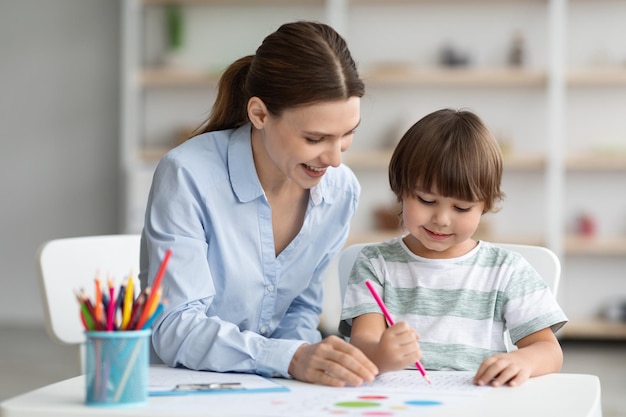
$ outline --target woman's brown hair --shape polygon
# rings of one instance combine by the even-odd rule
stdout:
[[[479,117],[470,111],[443,109],[429,114],[418,121],[403,135],[392,156],[389,167],[389,179],[391,188],[399,200],[409,196],[414,196],[417,188],[428,192],[435,187],[438,194],[466,201],[485,202],[484,212],[497,211],[496,204],[504,198],[504,194],[500,189],[503,167],[501,151],[495,138]]]
[[[345,41],[335,30],[326,24],[304,21],[283,24],[278,30],[266,37],[254,55],[246,56],[237,60],[226,69],[219,82],[217,98],[209,117],[194,134],[238,127],[248,122],[247,103],[251,97],[259,97],[273,116],[279,117],[285,109],[325,101],[345,99],[364,96],[364,83],[359,77],[356,66]]]

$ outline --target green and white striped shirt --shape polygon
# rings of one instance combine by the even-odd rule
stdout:
[[[435,370],[458,370],[475,371],[485,358],[506,350],[503,333],[508,328],[513,342],[547,327],[555,331],[567,323],[567,318],[542,278],[521,255],[482,241],[470,252],[460,257],[451,259],[430,259],[417,256],[409,250],[400,237],[388,241],[367,246],[360,253],[352,270],[344,301],[339,330],[345,336],[350,336],[352,318],[368,313],[382,313],[365,284],[365,280],[371,280],[395,321],[405,321],[420,334],[419,342],[423,353],[421,361],[425,368]]]

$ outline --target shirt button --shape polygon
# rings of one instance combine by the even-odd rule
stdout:
[[[268,292],[273,292],[275,288],[273,284],[269,284],[267,287]]]
[[[265,334],[267,332],[267,328],[264,326],[263,326],[259,329],[261,334]]]

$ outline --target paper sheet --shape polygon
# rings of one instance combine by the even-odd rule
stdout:
[[[311,384],[290,384],[289,392],[270,392],[259,394],[248,394],[241,392],[236,395],[204,396],[184,397],[173,397],[174,401],[170,401],[160,406],[157,415],[174,415],[183,408],[188,412],[195,412],[199,415],[206,414],[207,408],[215,415],[239,415],[273,417],[285,417],[364,416],[413,416],[443,407],[464,405],[479,400],[483,394],[494,388],[474,386],[471,382],[473,373],[465,372],[429,372],[431,387],[415,369],[383,374],[371,383],[358,387],[334,388]],[[162,386],[172,386],[171,371],[160,375],[151,373],[151,381],[161,376],[170,380],[166,382],[158,382]],[[222,374],[223,381],[245,380],[247,376],[238,374]],[[253,382],[258,379],[279,384],[283,379],[268,380],[257,376],[252,376]]]

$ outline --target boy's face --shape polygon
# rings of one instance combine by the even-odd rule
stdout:
[[[410,234],[405,238],[405,242],[411,251],[417,255],[429,258],[449,258],[461,256],[473,248],[476,243],[472,238],[480,222],[484,207],[484,202],[469,202],[439,195],[436,189],[429,191],[418,190],[415,196],[406,196],[403,200],[403,222]]]

